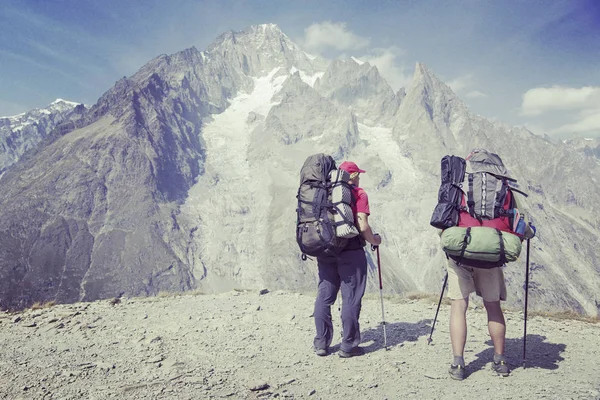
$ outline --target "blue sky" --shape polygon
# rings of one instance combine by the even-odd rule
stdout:
[[[240,30],[252,24],[275,23],[293,40],[310,52],[330,57],[353,56],[375,63],[395,89],[409,83],[416,62],[423,62],[456,92],[474,113],[513,125],[525,125],[535,132],[562,138],[571,135],[589,137],[600,136],[600,0],[475,0],[439,1],[428,0],[364,1],[277,1],[107,0],[100,1],[62,0],[3,0],[0,23],[0,115],[11,115],[48,104],[57,98],[92,104],[121,77],[131,75],[145,63],[159,54],[171,54],[192,46],[202,50],[209,46],[218,35],[228,30]]]

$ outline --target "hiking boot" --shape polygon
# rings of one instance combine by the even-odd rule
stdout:
[[[327,349],[321,348],[316,348],[315,346],[314,351],[317,356],[326,356],[328,354]]]
[[[498,374],[499,375],[505,377],[509,376],[510,372],[510,370],[508,366],[504,360],[500,360],[502,361],[492,363],[492,370]]]
[[[344,358],[348,358],[358,356],[365,354],[363,349],[360,347],[354,347],[353,349],[347,352],[340,349],[338,352],[339,357]]]
[[[448,371],[452,379],[459,380],[464,380],[466,374],[465,369],[465,367],[461,365],[457,365],[451,364],[451,365]]]

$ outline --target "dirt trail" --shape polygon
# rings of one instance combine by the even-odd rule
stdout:
[[[465,359],[469,376],[461,382],[451,380],[446,371],[452,355],[447,331],[449,306],[442,306],[432,345],[426,345],[436,305],[426,301],[385,300],[389,351],[384,350],[379,297],[365,298],[361,319],[365,355],[343,360],[334,353],[326,357],[318,357],[312,353],[313,323],[312,317],[313,295],[273,292],[262,295],[256,292],[230,292],[219,295],[188,295],[142,299],[123,299],[116,306],[107,301],[54,306],[48,309],[27,311],[19,314],[0,314],[0,398],[13,399],[59,398],[64,399],[260,399],[279,398],[302,399],[388,399],[411,398],[436,399],[473,398],[526,399],[600,399],[600,326],[580,321],[556,321],[535,317],[528,322],[528,362],[526,370],[521,367],[523,317],[521,313],[507,313],[507,355],[514,372],[507,379],[493,375],[489,367],[492,351],[485,323],[485,313],[480,309],[469,309],[469,332]],[[334,351],[339,345],[339,318],[335,318],[337,331]]]

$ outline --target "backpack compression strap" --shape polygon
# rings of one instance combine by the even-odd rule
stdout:
[[[508,188],[508,184],[505,178],[501,178],[501,188],[495,197],[494,210],[493,210],[495,219],[497,217],[503,216],[507,214],[505,208],[504,210],[504,205],[505,199],[508,194],[509,190]],[[513,199],[511,194],[511,204]]]
[[[474,207],[475,209],[475,204],[473,190],[473,174],[469,174],[468,179],[467,205],[470,216],[476,219]]]
[[[496,229],[497,232],[499,237],[500,253],[500,260],[504,265],[507,261],[506,259],[505,248],[503,238],[502,231],[498,229]]]
[[[313,199],[312,201],[304,200],[300,198],[300,194],[302,185],[299,189],[296,197],[299,203],[313,205],[313,214],[317,217],[313,220],[316,221],[319,215],[322,208],[332,209],[334,206],[331,202],[327,201],[316,201]],[[316,182],[312,182],[303,184],[309,186],[312,188],[320,188],[328,191],[329,184],[323,184],[320,182]],[[299,225],[300,221],[299,216],[300,208],[297,208],[296,210],[298,214],[298,220],[297,222]]]
[[[464,258],[464,255],[467,247],[470,242],[471,237],[470,230],[471,232],[471,227],[468,227],[466,230],[462,245],[461,249],[461,253],[459,257],[462,259]]]

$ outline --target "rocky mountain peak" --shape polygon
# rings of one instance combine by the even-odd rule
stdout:
[[[181,80],[182,75],[196,68],[198,68],[203,64],[205,57],[202,52],[198,51],[194,46],[170,55],[163,54],[156,57],[147,63],[130,78],[133,82],[141,83],[146,82],[154,73],[164,77],[171,76],[175,77],[175,80]]]
[[[361,118],[367,118],[373,120],[389,117],[395,113],[399,105],[399,101],[390,86],[381,76],[377,68],[366,62],[359,62],[355,58],[349,59],[337,59],[332,61],[323,75],[315,84],[315,89],[322,95],[339,105],[351,108]]]
[[[65,100],[59,98],[43,108],[36,108],[27,112],[8,117],[0,117],[0,175],[23,156],[27,152],[35,150],[40,143],[48,137],[53,130],[61,124],[70,121],[74,121],[79,119],[85,110],[85,106],[82,104]]]
[[[261,25],[253,25],[241,31],[230,31],[223,34],[207,50],[207,55],[218,55],[233,66],[239,69],[246,75],[256,77],[264,76],[277,67],[283,67],[287,70],[294,67],[310,75],[314,74],[318,69],[315,65],[321,61],[316,57],[307,54],[287,36],[279,28],[276,24],[263,24]]]
[[[226,49],[232,45],[243,44],[250,45],[256,49],[267,49],[271,46],[278,46],[284,44],[284,51],[288,49],[299,50],[298,46],[290,40],[288,36],[283,33],[277,24],[261,24],[259,25],[252,25],[240,31],[229,31],[218,37],[213,45],[209,47],[209,51],[213,52],[218,49]]]
[[[562,142],[563,145],[568,148],[582,153],[587,156],[595,157],[596,159],[600,159],[600,138],[571,138],[573,139],[568,139]]]
[[[192,46],[192,47],[185,49],[170,56],[169,60],[172,64],[175,63],[175,64],[184,62],[190,64],[199,64],[203,62],[205,58],[202,53],[196,47]]]
[[[410,96],[410,92],[421,92],[418,94],[430,94],[430,98],[434,96],[442,97],[446,100],[458,100],[458,98],[451,88],[441,80],[423,63],[417,63],[415,67],[415,71],[413,75],[413,79],[410,87],[408,91]]]
[[[252,25],[245,29],[241,31],[245,34],[254,35],[260,38],[266,38],[270,37],[275,38],[282,38],[288,40],[289,39],[277,24],[271,23],[266,23],[264,24]]]
[[[411,84],[406,93],[402,107],[406,109],[405,113],[412,115],[413,118],[420,114],[416,111],[419,109],[424,110],[430,120],[438,125],[436,129],[442,131],[451,128],[448,124],[451,120],[459,119],[463,120],[471,114],[466,106],[455,93],[426,66],[422,63],[417,63]]]
[[[293,94],[297,95],[313,89],[306,83],[301,79],[300,71],[296,71],[288,77],[284,82],[281,89],[272,99],[276,101],[279,101],[288,94]],[[313,92],[315,94],[317,93]]]
[[[59,98],[57,98],[57,99],[48,105],[47,109],[54,110],[65,111],[63,110],[71,109],[81,104],[81,103],[74,102],[66,100]]]

